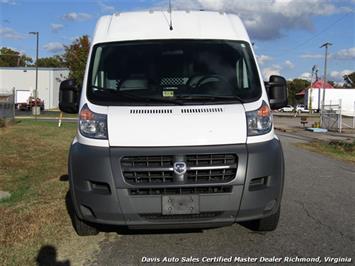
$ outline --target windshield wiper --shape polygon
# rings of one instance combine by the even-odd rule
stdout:
[[[140,95],[136,95],[126,92],[114,90],[112,88],[98,87],[100,86],[91,85],[90,88],[95,88],[99,90],[99,92],[110,96],[117,96],[124,97],[129,99],[138,100],[143,100],[138,102],[152,102],[167,103],[179,105],[185,105],[182,101],[174,99],[149,97],[144,96]]]
[[[178,95],[174,98],[176,99],[191,100],[206,100],[210,101],[217,100],[232,100],[237,101],[241,103],[244,103],[244,101],[241,97],[234,95],[236,96],[222,96],[204,95],[194,95],[196,96],[190,95]]]

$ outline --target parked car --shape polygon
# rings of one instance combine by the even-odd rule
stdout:
[[[294,111],[294,107],[292,105],[288,105],[284,107],[280,109],[279,108],[279,112],[293,112]]]
[[[307,113],[309,112],[308,108],[307,110],[304,104],[298,104],[296,107],[296,112],[299,113]]]

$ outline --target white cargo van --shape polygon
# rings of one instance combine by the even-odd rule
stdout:
[[[98,21],[92,43],[82,88],[78,88],[72,80],[63,81],[60,88],[60,110],[69,113],[79,113],[79,118],[77,135],[71,145],[69,159],[70,203],[74,208],[73,219],[74,227],[79,235],[96,234],[98,224],[115,225],[138,229],[189,228],[217,227],[242,222],[255,230],[273,231],[278,223],[284,179],[284,160],[280,142],[274,132],[271,109],[279,109],[287,104],[286,80],[279,76],[271,76],[269,82],[264,84],[248,35],[240,19],[235,15],[215,12],[197,11],[172,11],[172,26],[169,22],[169,13],[146,11],[115,14],[103,17]]]

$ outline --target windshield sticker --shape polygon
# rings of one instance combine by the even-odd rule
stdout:
[[[163,91],[163,97],[174,97],[174,91]]]

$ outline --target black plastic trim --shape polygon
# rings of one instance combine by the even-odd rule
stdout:
[[[251,144],[182,147],[101,147],[90,146],[76,143],[71,146],[69,158],[69,174],[70,188],[75,209],[79,218],[93,223],[123,225],[140,228],[170,228],[182,226],[187,227],[214,227],[220,224],[229,224],[236,222],[258,219],[269,216],[277,210],[281,200],[284,181],[284,162],[280,141],[274,139],[266,142]],[[238,166],[236,178],[228,183],[214,183],[210,186],[223,186],[227,185],[232,187],[232,191],[228,193],[218,193],[200,194],[200,212],[221,212],[225,214],[211,219],[207,223],[198,220],[190,221],[183,220],[155,221],[147,221],[138,214],[151,213],[159,213],[161,209],[161,195],[130,195],[129,190],[139,188],[139,186],[129,184],[124,181],[120,167],[120,161],[123,156],[136,155],[193,154],[204,153],[232,153],[238,155]],[[253,191],[248,189],[251,179],[268,176],[267,186]],[[90,182],[107,184],[110,193],[104,193],[92,189]],[[203,187],[207,184],[175,184],[170,187]],[[87,206],[93,212],[94,216],[81,213],[79,206]],[[276,201],[275,207],[271,210],[266,210],[266,205],[272,201]],[[157,187],[157,184],[143,188]],[[162,187],[169,187],[163,183]]]

